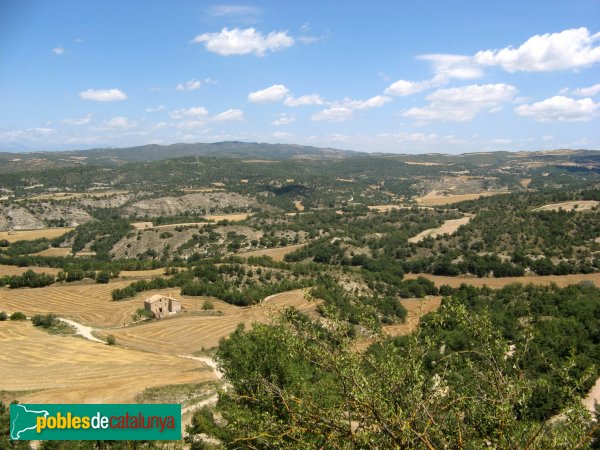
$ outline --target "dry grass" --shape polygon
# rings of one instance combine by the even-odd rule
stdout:
[[[233,214],[213,215],[209,215],[205,216],[207,220],[213,221],[216,222],[224,220],[227,220],[231,222],[240,221],[246,220],[246,219],[252,215],[253,214],[244,213],[240,213],[238,214]]]
[[[116,288],[122,288],[129,285],[132,281],[112,281],[107,284],[99,284],[91,282],[82,284],[56,284],[42,288],[0,289],[0,309],[13,312],[20,311],[28,315],[54,313],[62,317],[70,318],[87,325],[98,326],[119,326],[131,321],[131,316],[138,308],[143,307],[143,301],[125,301],[113,302],[111,296],[111,291]]]
[[[586,200],[581,200],[577,201],[570,201],[558,203],[548,204],[538,208],[534,209],[534,211],[557,211],[561,209],[566,210],[571,210],[575,209],[578,211],[585,211],[590,210],[600,204],[600,201]]]
[[[153,226],[152,229],[173,229],[177,227],[186,226],[201,226],[209,224],[209,222],[188,222],[184,223],[180,223],[161,225],[157,226]]]
[[[141,230],[148,229],[153,227],[153,223],[151,222],[136,222],[131,225],[137,230]]]
[[[464,201],[477,199],[481,197],[497,195],[501,194],[505,194],[508,192],[500,191],[487,192],[468,194],[446,195],[437,194],[435,190],[426,195],[415,199],[418,204],[432,206],[446,205]]]
[[[304,290],[295,290],[275,295],[268,298],[261,304],[248,307],[237,307],[226,303],[217,299],[204,297],[189,297],[164,290],[144,293],[144,297],[155,293],[162,292],[180,300],[187,312],[200,311],[205,300],[209,299],[214,304],[214,312],[221,311],[223,315],[199,315],[183,313],[164,320],[150,322],[124,328],[111,330],[105,333],[115,335],[118,343],[132,348],[149,351],[172,354],[188,354],[196,352],[204,348],[212,348],[218,345],[220,339],[227,336],[237,328],[238,324],[243,323],[249,326],[254,322],[267,322],[278,312],[288,307],[292,306],[305,313],[313,314],[318,303],[307,301],[304,297]]]
[[[37,273],[44,273],[56,276],[61,269],[57,268],[40,267],[30,266],[26,267],[22,267],[7,265],[0,265],[0,277],[5,276],[13,276],[22,274],[28,270],[32,270]],[[0,301],[0,309],[2,304]],[[2,294],[0,292],[0,299],[1,297]]]
[[[454,287],[458,287],[462,284],[472,285],[477,287],[488,286],[489,288],[498,289],[514,283],[541,285],[547,285],[554,283],[562,287],[586,281],[593,282],[596,286],[600,286],[600,273],[584,274],[575,274],[559,276],[535,276],[492,278],[462,277],[451,277],[426,274],[409,274],[404,277],[407,279],[415,279],[420,276],[428,279],[434,282],[437,287],[445,284]]]
[[[55,248],[56,247],[51,247],[49,248],[44,250],[33,254],[34,255],[42,256],[57,257],[63,257],[70,256],[71,254],[71,248],[65,248],[61,247]]]
[[[9,232],[6,231],[0,232],[0,240],[6,240],[11,243],[22,240],[33,240],[43,238],[52,239],[61,236],[75,228],[71,227],[62,227],[60,228],[48,228],[36,230],[11,231]]]
[[[301,201],[294,201],[294,205],[297,210],[300,211],[304,211],[305,207],[303,205]]]
[[[78,338],[53,335],[35,328],[28,322],[0,322],[0,339],[6,351],[0,352],[0,372],[2,376],[2,390],[10,391],[3,396],[11,398],[11,390],[24,403],[120,403],[133,402],[134,398],[146,388],[169,384],[197,383],[213,379],[212,372],[201,362],[165,355],[159,355],[103,345]],[[34,391],[23,395],[23,391]]]
[[[438,296],[432,296],[421,299],[417,298],[399,300],[400,302],[407,310],[407,316],[404,323],[389,325],[384,325],[382,328],[385,333],[392,337],[408,334],[417,329],[420,319],[423,315],[436,310],[440,307],[442,297]],[[374,341],[371,339],[366,339],[359,342],[357,345],[358,350],[363,351]]]
[[[525,178],[520,180],[520,183],[522,187],[527,188],[531,182],[533,180],[530,178]]]
[[[409,165],[428,166],[438,166],[443,165],[445,164],[430,162],[420,162],[408,161],[404,161],[404,163]]]
[[[148,278],[160,276],[164,276],[165,268],[159,268],[157,269],[153,269],[133,271],[121,271],[119,277],[125,279]]]
[[[271,257],[274,261],[282,261],[285,255],[305,246],[307,244],[297,244],[284,247],[259,250],[236,254],[236,256],[246,257],[257,256],[267,256]]]
[[[408,242],[413,243],[417,243],[423,240],[428,237],[436,238],[445,234],[452,234],[457,231],[459,227],[466,224],[474,217],[469,215],[462,218],[456,219],[447,220],[439,227],[426,230],[421,232],[415,236],[408,239]]]
[[[396,209],[401,209],[401,207],[397,205],[391,205],[388,204],[384,205],[372,205],[367,207],[371,210],[382,212],[387,212]]]
[[[241,162],[248,163],[274,163],[278,161],[270,160],[252,159],[250,160],[244,160]]]
[[[215,188],[185,188],[181,189],[182,192],[191,193],[197,193],[216,192],[221,192],[226,190],[223,188],[219,188],[213,187]]]
[[[106,197],[113,195],[120,194],[126,194],[129,192],[126,190],[108,190],[110,191],[88,192],[73,193],[71,192],[58,192],[56,193],[39,195],[27,198],[30,200],[68,200],[72,199],[79,198],[86,196],[97,198]]]

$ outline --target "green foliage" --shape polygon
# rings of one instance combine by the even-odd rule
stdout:
[[[6,312],[4,311],[0,311],[0,321],[6,321],[8,318],[8,316]]]
[[[10,245],[6,252],[8,255],[13,256],[28,254],[39,252],[44,250],[50,247],[50,240],[43,238],[32,240],[27,240],[17,241]]]
[[[31,320],[33,325],[37,327],[46,328],[46,329],[55,326],[58,321],[55,314],[49,313],[50,314],[42,315],[40,314],[32,316]]]
[[[356,353],[347,323],[329,316],[327,331],[294,311],[288,311],[281,323],[270,325],[256,324],[250,332],[241,327],[218,346],[217,359],[230,384],[230,388],[220,393],[215,411],[201,410],[195,413],[188,431],[191,442],[198,433],[205,433],[220,440],[226,448],[417,448],[526,448],[539,449],[590,445],[594,424],[576,396],[566,388],[577,384],[575,379],[567,377],[563,386],[568,409],[565,422],[552,425],[531,417],[528,408],[538,383],[522,375],[518,362],[505,357],[509,344],[487,317],[467,311],[465,305],[449,301],[424,326],[424,331],[405,338],[402,345],[392,345],[380,338],[369,353]],[[428,329],[460,331],[465,336],[460,350],[440,350],[440,340],[431,338]]]
[[[21,312],[18,311],[13,313],[10,316],[10,320],[19,321],[23,321],[27,318],[25,314]]]
[[[38,288],[46,286],[53,284],[55,280],[54,276],[48,274],[42,273],[36,273],[32,270],[28,270],[19,276],[13,276],[5,277],[5,283],[11,288],[20,288],[25,287],[34,288]]]
[[[105,284],[109,283],[111,276],[110,277],[110,272],[106,271],[100,271],[96,276],[96,282],[99,283]]]
[[[112,346],[116,345],[117,341],[115,336],[111,334],[109,336],[108,334],[106,338],[107,344],[107,345]]]

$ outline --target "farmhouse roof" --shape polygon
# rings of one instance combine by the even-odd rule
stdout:
[[[164,295],[159,294],[155,294],[150,297],[146,299],[145,298],[145,302],[152,303],[160,300],[164,298],[177,301],[177,300],[171,297]]]

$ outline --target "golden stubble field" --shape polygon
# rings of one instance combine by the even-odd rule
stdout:
[[[5,401],[16,399],[25,403],[120,403],[133,402],[136,395],[146,388],[168,384],[197,383],[214,379],[213,372],[202,362],[166,355],[161,355],[91,342],[82,338],[53,335],[36,328],[29,322],[0,321],[0,342],[4,350],[0,354],[0,392]]]
[[[305,246],[307,244],[297,244],[283,247],[265,249],[246,252],[236,254],[236,256],[244,257],[259,256],[267,256],[271,257],[274,261],[283,261],[285,255],[292,252]]]
[[[63,227],[59,228],[48,228],[36,230],[32,230],[4,231],[0,232],[0,240],[6,240],[10,243],[22,240],[33,240],[43,238],[52,239],[61,236],[75,228],[70,227]]]
[[[225,337],[235,330],[239,323],[243,323],[249,326],[255,322],[268,322],[287,307],[294,307],[300,311],[313,316],[318,302],[304,299],[305,290],[299,289],[278,294],[268,297],[260,304],[247,307],[239,307],[231,305],[215,298],[182,296],[175,292],[169,292],[171,296],[181,301],[183,305],[189,312],[180,314],[158,321],[138,324],[122,328],[103,331],[102,334],[113,334],[117,339],[119,345],[141,350],[177,355],[182,354],[189,354],[217,346],[221,338]],[[200,311],[203,303],[208,298],[214,306],[214,310],[210,315],[202,313],[194,314],[193,311]],[[155,293],[169,294],[168,290],[146,292],[146,296]],[[215,311],[221,311],[222,315],[217,315]]]
[[[511,284],[518,283],[522,284],[549,285],[554,283],[560,287],[564,287],[570,285],[586,281],[593,282],[596,286],[600,286],[600,273],[582,274],[574,274],[558,276],[533,276],[515,277],[493,278],[461,277],[456,277],[440,276],[428,274],[415,274],[409,273],[405,275],[405,279],[415,279],[419,277],[423,277],[433,281],[436,286],[447,285],[455,288],[460,286],[461,284],[465,284],[480,287],[486,286],[493,289],[499,289]]]

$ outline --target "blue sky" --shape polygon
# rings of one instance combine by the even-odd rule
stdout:
[[[0,151],[78,149],[137,145],[150,143],[207,142],[230,140],[291,143],[359,150],[405,153],[600,148],[600,1],[375,1],[242,2],[226,3],[202,1],[64,1],[0,0]]]

